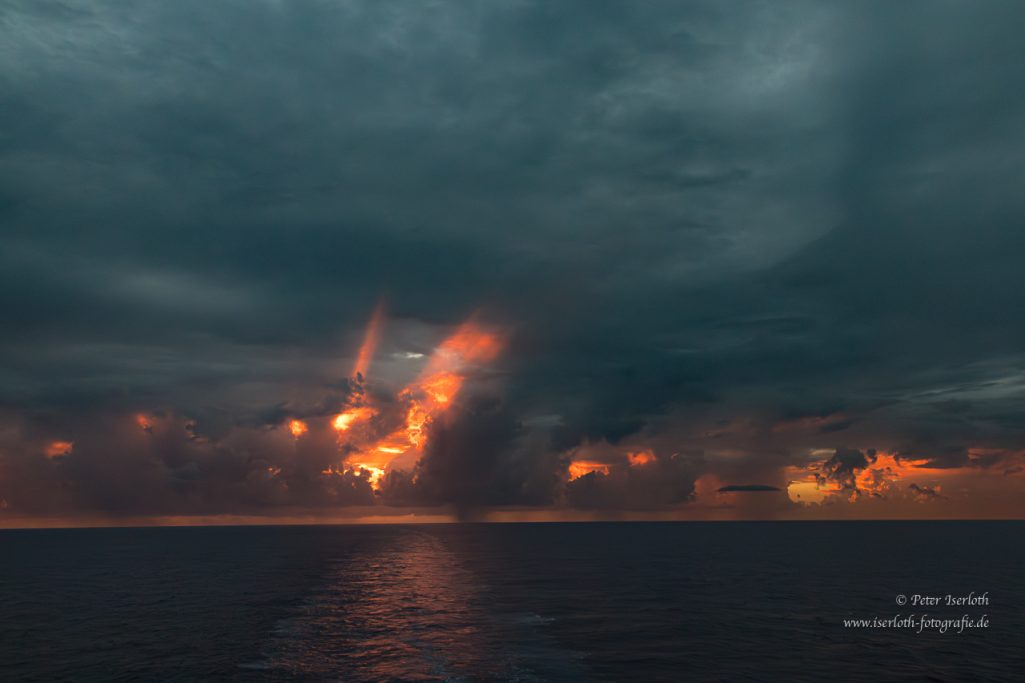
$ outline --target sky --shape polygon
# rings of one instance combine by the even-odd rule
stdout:
[[[0,525],[240,520],[1019,518],[1025,516],[1025,87],[1024,6],[1013,2],[527,2],[281,0],[147,2],[12,0],[0,14]]]

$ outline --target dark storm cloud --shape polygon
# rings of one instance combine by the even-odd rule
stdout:
[[[624,510],[639,510],[663,508],[684,503],[692,499],[698,471],[690,458],[675,455],[667,458],[659,458],[648,464],[636,467],[610,467],[608,474],[592,472],[568,482],[566,486],[566,499],[571,506],[583,509]]]
[[[911,490],[917,499],[923,501],[939,499],[943,498],[938,489],[933,487],[911,483],[908,488]]]
[[[863,453],[859,450],[847,448],[837,448],[832,456],[821,465],[820,472],[817,476],[820,484],[825,485],[831,482],[838,484],[845,491],[858,492],[857,480],[857,474],[876,462],[877,456],[875,450],[870,450]]]
[[[460,518],[472,518],[491,505],[549,505],[556,502],[560,480],[560,457],[547,443],[525,429],[505,407],[495,400],[482,398],[471,400],[444,415],[431,426],[426,453],[413,471],[391,473],[382,486],[382,501],[391,505],[435,506],[451,504]]]
[[[721,487],[717,490],[719,493],[742,492],[776,492],[782,490],[777,487],[766,485],[753,484],[755,485],[729,485]]]
[[[558,498],[565,452],[583,442],[650,440],[664,451],[703,450],[705,467],[738,480],[771,481],[804,450],[845,443],[904,452],[949,468],[965,466],[971,447],[1015,448],[1025,434],[1025,284],[1021,272],[1025,126],[1025,46],[1016,34],[1025,12],[1018,4],[625,3],[553,3],[145,2],[128,12],[117,3],[25,2],[0,9],[0,309],[0,399],[11,424],[0,498],[49,467],[101,505],[135,508],[140,496],[178,510],[206,509],[200,499],[233,487],[260,501],[283,500],[223,443],[293,417],[323,417],[348,395],[337,384],[378,297],[389,295],[394,344],[430,353],[418,326],[443,330],[475,310],[512,331],[499,366],[507,383],[497,406],[466,405],[469,415],[437,427],[446,452],[434,451],[422,462],[417,490],[395,495],[474,508],[491,504],[546,504]],[[205,446],[182,445],[170,462],[92,430],[91,422],[137,411],[164,411],[192,424]],[[607,480],[572,483],[570,501],[586,507],[634,505],[646,473],[625,469]],[[318,490],[313,469],[290,474],[288,457],[260,456],[314,502],[351,499]],[[685,501],[699,472],[690,460],[662,474],[673,484],[651,501]],[[77,448],[63,463],[27,455],[30,440],[73,439]],[[836,452],[833,476],[844,482],[856,463]],[[36,500],[62,496],[40,484]]]

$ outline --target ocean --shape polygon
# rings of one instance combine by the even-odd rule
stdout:
[[[835,681],[1025,681],[1025,522],[919,522],[584,523],[60,529],[0,531],[0,680],[7,681]]]

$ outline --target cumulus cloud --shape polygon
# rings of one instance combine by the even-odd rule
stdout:
[[[859,491],[857,481],[858,473],[867,469],[872,464],[876,462],[877,457],[874,450],[869,450],[864,453],[856,449],[844,448],[837,448],[832,456],[821,465],[817,477],[820,485],[836,484],[843,490],[855,493]]]

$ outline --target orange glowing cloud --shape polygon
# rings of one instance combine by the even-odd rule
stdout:
[[[357,406],[349,409],[337,415],[332,421],[332,425],[335,430],[341,432],[348,431],[356,424],[369,419],[374,416],[375,412],[373,409],[367,406]]]
[[[370,320],[352,372],[352,377],[366,377],[378,344],[385,316],[384,305],[382,301],[376,307]]]
[[[324,471],[325,475],[349,472],[368,476],[375,489],[393,462],[402,457],[404,462],[421,453],[426,446],[429,425],[452,406],[474,367],[497,357],[502,345],[497,335],[483,329],[473,321],[461,325],[435,349],[419,376],[397,393],[399,400],[406,405],[404,424],[382,437],[368,436],[368,430],[353,431],[353,427],[369,420],[379,413],[371,398],[363,396],[333,418],[332,425],[338,434],[339,443],[349,453],[342,464]],[[378,342],[383,314],[380,305],[369,324],[354,370],[357,381],[364,381]]]
[[[328,467],[321,471],[322,476],[336,477],[347,475],[352,475],[366,477],[374,489],[377,489],[379,481],[385,474],[385,469],[368,464],[351,462],[341,467]]]
[[[44,452],[47,458],[53,458],[65,456],[71,453],[73,446],[73,442],[57,440],[50,443],[46,448]]]
[[[819,503],[830,500],[845,499],[852,503],[863,499],[882,498],[903,494],[908,485],[924,477],[934,480],[952,476],[964,471],[966,468],[928,468],[929,459],[925,458],[914,459],[887,452],[877,452],[872,460],[863,467],[856,468],[851,479],[845,483],[822,475],[821,469],[826,460],[812,462],[807,465],[789,468],[791,480],[787,490],[792,501],[803,503]]]
[[[464,323],[448,338],[436,348],[423,374],[428,377],[443,371],[452,371],[461,366],[468,364],[489,362],[495,359],[501,350],[501,343],[498,337],[485,331],[474,322],[470,321]]]
[[[614,471],[620,471],[627,468],[644,467],[657,462],[657,458],[654,452],[649,448],[638,450],[626,450],[603,441],[597,442],[587,442],[576,448],[571,452],[567,470],[569,482],[592,473],[608,475]]]
[[[501,348],[501,343],[497,336],[483,330],[471,321],[460,326],[455,333],[437,347],[419,378],[401,391],[399,396],[409,403],[407,413],[405,431],[408,443],[412,448],[420,449],[424,448],[426,429],[430,422],[447,409],[460,391],[467,376],[468,370],[474,365],[491,361],[497,356]]]
[[[442,372],[428,378],[421,383],[419,388],[427,395],[430,400],[439,405],[445,405],[456,395],[461,387],[462,381],[462,377],[450,372]]]
[[[438,346],[419,378],[400,393],[401,397],[409,403],[405,429],[407,440],[411,447],[421,450],[424,446],[426,429],[430,422],[447,409],[460,391],[471,366],[493,360],[500,353],[501,343],[496,336],[483,330],[471,321],[460,326],[455,333]]]
[[[351,466],[356,472],[368,478],[371,485],[375,490],[378,488],[380,480],[382,479],[386,472],[385,468],[376,467],[365,463],[355,463]]]
[[[308,432],[308,427],[306,423],[298,419],[291,419],[288,425],[290,433],[296,440]]]
[[[649,464],[655,461],[656,459],[652,451],[647,450],[634,453],[628,453],[627,455],[630,466],[641,466]]]
[[[592,473],[597,472],[604,475],[608,475],[610,470],[610,466],[604,463],[585,460],[579,460],[569,463],[568,469],[570,482],[571,481]]]

